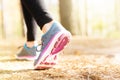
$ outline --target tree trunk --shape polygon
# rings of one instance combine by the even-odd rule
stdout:
[[[3,21],[4,21],[3,14],[4,10],[3,12],[4,8],[3,10],[3,0],[0,0],[1,7],[0,5],[1,11],[0,10],[1,14],[0,12],[1,16],[0,14],[1,19],[0,23],[1,29],[1,35],[4,40],[6,37],[4,26]]]
[[[21,31],[21,36],[24,37],[25,37],[25,33],[24,26],[23,14],[21,6],[21,2],[20,5],[20,17],[21,29],[22,33]]]
[[[80,26],[79,13],[79,9],[78,5],[79,7],[79,2],[78,1],[80,0],[59,0],[60,14],[60,19],[63,26],[65,26],[65,28],[69,30],[73,35],[78,35],[82,32],[80,32]]]
[[[87,13],[88,15],[87,8],[87,0],[80,0],[80,10],[79,8],[80,12],[80,16],[81,14],[80,18],[80,22],[81,26],[80,25],[81,31],[81,35],[83,36],[87,36],[88,34],[88,18]]]
[[[116,24],[115,22],[116,27],[117,28],[115,29],[120,31],[120,21],[119,23],[120,19],[120,16],[119,18],[120,14],[120,0],[115,0],[115,18],[116,22],[115,20]]]

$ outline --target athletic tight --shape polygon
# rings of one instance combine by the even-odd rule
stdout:
[[[34,41],[35,39],[36,31],[36,27],[34,21],[36,21],[36,22],[39,26],[41,30],[43,26],[43,25],[53,20],[51,16],[47,11],[45,7],[44,0],[21,0],[21,4],[23,12],[24,19],[26,24],[27,30],[27,41]]]

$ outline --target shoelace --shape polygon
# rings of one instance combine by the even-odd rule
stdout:
[[[39,52],[41,51],[41,48],[42,44],[38,44],[37,48],[36,46],[36,51]]]

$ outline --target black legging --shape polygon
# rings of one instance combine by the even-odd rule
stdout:
[[[35,20],[39,26],[41,30],[43,26],[43,25],[53,20],[49,13],[48,13],[46,9],[43,1],[45,0],[21,0],[21,3],[24,17],[27,28],[27,41],[34,41],[35,39],[36,32],[36,28],[34,24],[34,18]]]

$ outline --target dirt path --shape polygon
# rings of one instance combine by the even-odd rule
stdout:
[[[32,64],[34,63],[31,61],[19,61],[14,58],[10,58],[6,57],[6,58],[0,60],[0,80],[119,80],[120,78],[120,68],[119,62],[114,59],[114,57],[105,56],[99,55],[80,55],[82,56],[74,55],[61,55],[58,62],[60,63],[53,68],[48,70],[34,70]]]
[[[120,64],[119,55],[119,47],[120,43],[119,40],[96,40],[86,39],[82,40],[76,39],[78,40],[73,40],[68,47],[64,50],[64,54],[61,54],[58,60],[59,64],[55,66],[55,67],[48,70],[34,70],[33,67],[33,61],[24,61],[26,60],[20,61],[21,60],[16,60],[14,55],[17,50],[15,47],[16,47],[16,44],[12,44],[12,47],[11,44],[4,45],[3,46],[1,42],[0,51],[0,80],[120,80],[120,68],[119,62]],[[113,55],[114,52],[117,55]],[[105,55],[101,55],[102,54],[107,54]],[[98,55],[99,53],[100,55]]]

